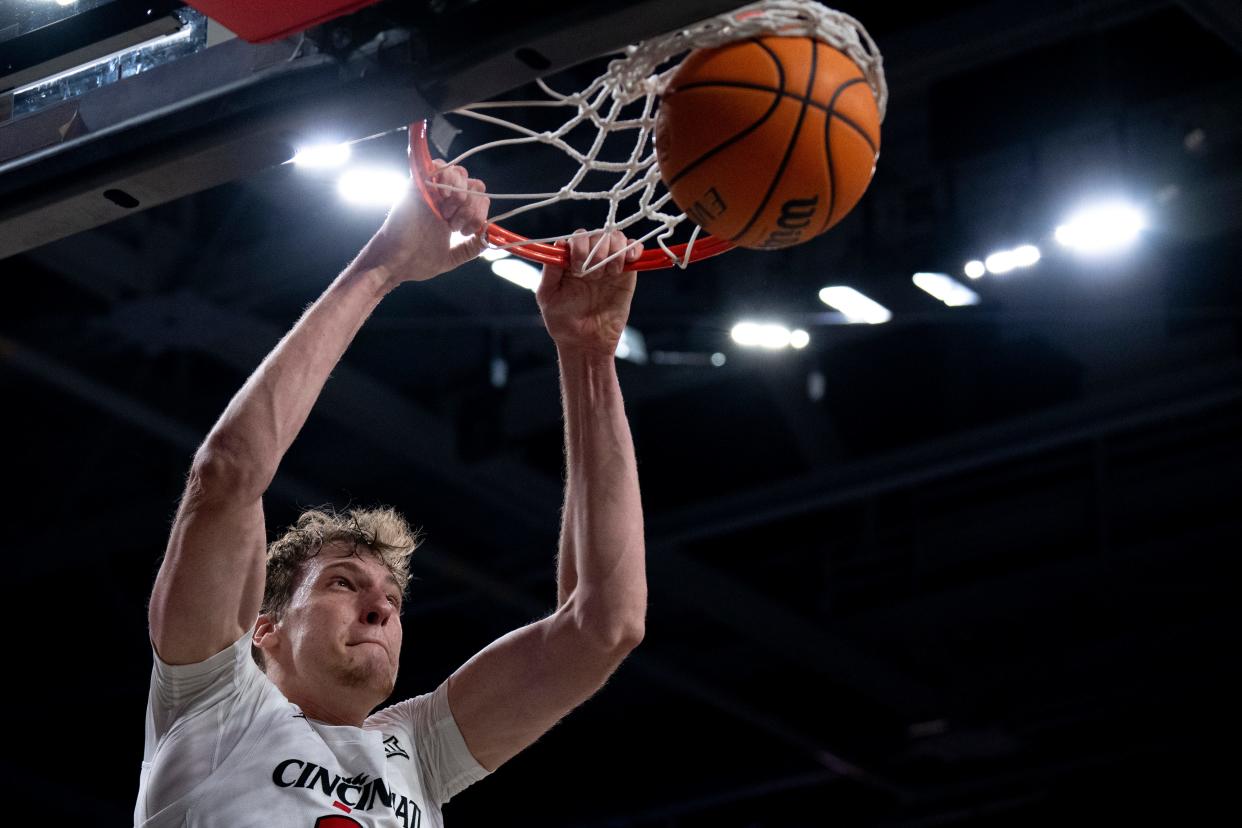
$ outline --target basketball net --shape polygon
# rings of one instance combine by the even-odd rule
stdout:
[[[494,216],[486,231],[489,243],[534,262],[566,267],[567,253],[552,243],[569,238],[572,233],[530,239],[501,227],[499,223],[524,213],[568,201],[607,202],[607,216],[600,229],[621,231],[646,249],[627,269],[642,270],[680,266],[732,249],[732,242],[711,236],[701,237],[697,224],[685,244],[669,245],[675,229],[686,217],[673,202],[662,181],[652,138],[659,99],[679,65],[679,58],[693,49],[710,48],[761,35],[811,36],[846,54],[860,67],[876,99],[882,122],[888,97],[880,52],[862,25],[851,16],[807,0],[764,0],[631,46],[582,91],[568,94],[556,91],[540,78],[535,84],[548,97],[534,100],[480,102],[455,110],[452,114],[511,130],[515,137],[479,144],[449,160],[451,166],[492,149],[525,144],[542,144],[560,149],[580,166],[567,182],[555,191],[532,193],[487,193],[492,200],[526,202]],[[428,124],[424,121],[410,126],[410,158],[412,173],[426,198],[429,188],[460,189],[427,180],[435,172],[427,140]],[[538,132],[500,115],[507,109],[564,107],[568,118],[557,128]],[[598,157],[607,139],[616,133],[631,133],[627,160],[606,162]],[[589,149],[581,151],[568,144],[564,136],[588,123],[598,129]],[[579,189],[589,173],[605,173],[616,177],[608,191]],[[587,259],[586,273],[603,266],[626,250],[594,260],[607,235],[603,233]],[[620,216],[620,204],[634,198],[638,207]],[[641,222],[655,225],[636,236],[629,231]]]

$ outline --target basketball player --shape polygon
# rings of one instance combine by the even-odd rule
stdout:
[[[627,250],[604,270],[583,276],[583,263],[597,235],[578,234],[569,242],[570,268],[545,267],[536,299],[558,354],[564,409],[568,468],[558,571],[558,606],[548,617],[505,635],[474,656],[432,692],[370,713],[393,691],[402,643],[401,605],[414,538],[394,511],[310,512],[267,549],[261,498],[337,361],[377,303],[403,283],[429,280],[474,258],[485,246],[482,233],[489,204],[484,186],[460,168],[439,167],[437,178],[461,191],[434,190],[440,219],[412,189],[353,262],[306,312],[237,393],[196,454],[151,597],[148,620],[155,657],[148,705],[144,758],[134,824],[142,826],[275,826],[286,828],[367,826],[440,827],[442,804],[516,755],[597,690],[643,637],[646,600],[643,529],[636,465],[613,358],[635,287],[635,274],[622,268],[640,252],[618,233],[604,239],[597,255]],[[452,230],[471,237],[461,245],[450,244]]]

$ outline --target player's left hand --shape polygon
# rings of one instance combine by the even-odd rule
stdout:
[[[636,273],[624,267],[641,255],[641,244],[629,241],[619,230],[609,233],[589,260],[594,263],[620,251],[626,251],[602,267],[586,274],[588,255],[603,235],[599,230],[590,234],[580,229],[569,240],[558,242],[556,246],[568,249],[569,259],[568,269],[545,264],[536,297],[547,329],[559,348],[579,349],[612,357],[627,322],[636,283]]]

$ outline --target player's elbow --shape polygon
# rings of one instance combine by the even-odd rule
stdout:
[[[241,499],[257,499],[266,490],[274,476],[274,470],[270,470],[260,463],[243,443],[213,434],[198,450],[191,467],[188,488],[204,499],[215,500],[232,498]]]
[[[642,642],[645,632],[645,622],[641,615],[584,619],[580,626],[583,635],[593,648],[605,653],[623,656],[633,650]]]
[[[635,622],[620,628],[614,638],[616,648],[622,652],[627,653],[638,647],[643,640],[645,633],[645,622],[640,618]]]

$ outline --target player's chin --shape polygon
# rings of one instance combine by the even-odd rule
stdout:
[[[375,688],[386,696],[391,693],[395,686],[399,667],[385,658],[376,660],[373,664],[372,683]]]
[[[376,669],[370,676],[369,686],[374,690],[377,695],[386,698],[392,693],[395,687],[397,675],[395,670],[390,667],[386,666],[385,667]]]
[[[396,678],[396,671],[389,664],[370,663],[354,663],[342,668],[338,673],[337,678],[342,685],[353,688],[367,688],[386,698],[392,691],[395,686]]]
[[[374,683],[377,676],[385,676],[391,673],[393,669],[392,665],[386,653],[379,647],[366,646],[362,647],[348,647],[340,664],[339,671],[350,676],[353,684]]]

